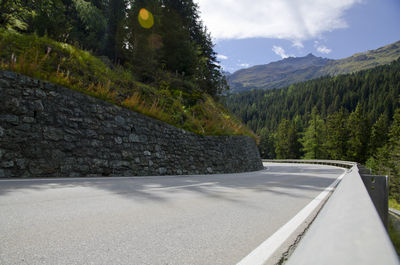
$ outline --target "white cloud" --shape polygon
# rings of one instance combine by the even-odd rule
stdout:
[[[301,46],[299,41],[318,37],[324,32],[347,27],[347,23],[343,18],[344,12],[355,4],[365,0],[254,0],[243,0],[239,1],[235,0],[196,0],[199,3],[202,19],[214,38],[219,39],[237,39],[255,37],[278,38],[292,40],[295,46]]]
[[[328,54],[332,52],[332,50],[323,45],[322,46],[318,46],[317,49],[317,51],[324,54]]]
[[[247,68],[251,65],[247,63],[240,63],[242,64],[238,64],[238,66],[242,67]]]
[[[280,46],[276,46],[274,45],[272,49],[273,52],[282,57],[282,59],[284,59],[289,57],[290,56],[286,54],[285,50],[281,47]]]
[[[297,48],[300,49],[304,48],[304,47],[303,43],[299,40],[293,40],[292,46]]]
[[[226,60],[229,58],[227,56],[220,54],[218,54],[217,57],[217,59],[222,60]]]

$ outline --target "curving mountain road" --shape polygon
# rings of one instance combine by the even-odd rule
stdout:
[[[345,171],[337,167],[302,164],[264,164],[267,168],[261,171],[251,173],[219,175],[73,179],[0,180],[0,264],[234,264],[240,261],[285,224]]]

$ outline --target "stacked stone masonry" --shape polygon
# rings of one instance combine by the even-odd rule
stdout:
[[[56,85],[6,71],[0,71],[0,177],[71,177],[94,176],[131,176],[230,173],[260,170],[262,166],[258,150],[253,139],[243,136],[200,136],[126,109]]]

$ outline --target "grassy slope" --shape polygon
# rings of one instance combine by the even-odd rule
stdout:
[[[165,88],[156,88],[136,81],[131,73],[122,67],[109,65],[90,53],[64,43],[60,43],[45,37],[38,37],[34,35],[23,35],[4,31],[0,31],[0,69],[11,70],[25,75],[55,83],[136,111],[198,134],[207,135],[246,135],[256,138],[253,132],[243,125],[238,119],[234,118],[219,104],[212,98],[206,95],[197,95],[197,103],[189,106],[185,105],[185,95],[171,87],[173,82],[164,81]]]
[[[333,76],[335,75],[351,73],[372,68],[377,66],[382,65],[388,64],[393,61],[400,57],[400,41],[387,45],[376,50],[373,50],[361,53],[354,54],[353,56],[339,60],[332,61],[327,64],[321,71],[323,75],[329,75]]]
[[[400,232],[398,223],[396,226],[396,220],[398,220],[398,218],[389,216],[389,223],[388,232],[394,246],[398,255],[400,256]],[[396,200],[392,199],[390,199],[389,202],[389,208],[393,208],[399,210],[400,210],[400,204],[398,204]]]

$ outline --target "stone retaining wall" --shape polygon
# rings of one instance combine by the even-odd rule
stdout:
[[[93,176],[175,175],[188,174],[229,173],[260,170],[262,166],[258,150],[253,139],[243,136],[200,136],[137,113],[63,87],[6,71],[0,71],[0,177],[70,177]]]

